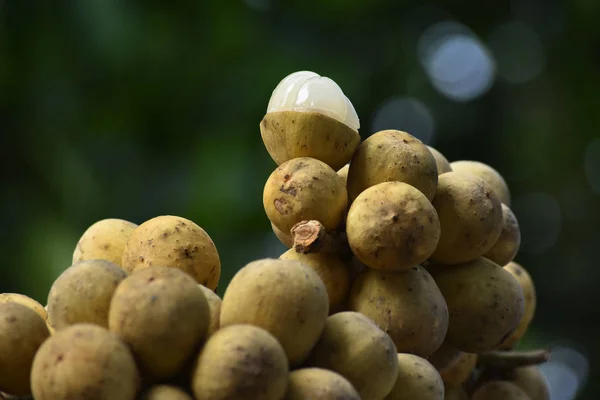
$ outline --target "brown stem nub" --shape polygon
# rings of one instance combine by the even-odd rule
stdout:
[[[290,231],[294,242],[293,246],[296,252],[304,254],[323,252],[324,253],[333,253],[343,251],[347,246],[347,242],[343,234],[327,232],[324,226],[318,220],[311,220],[307,221],[302,221],[294,225]]]
[[[551,349],[536,349],[538,350],[526,351],[491,351],[483,353],[478,356],[478,364],[482,367],[488,367],[502,369],[509,369],[540,364],[547,362],[551,356]]]

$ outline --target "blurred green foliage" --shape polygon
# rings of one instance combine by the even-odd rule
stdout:
[[[524,246],[546,232],[545,215],[518,198],[529,193],[545,193],[559,205],[559,232],[556,242],[539,251],[523,252],[517,258],[535,277],[539,298],[534,330],[544,335],[526,337],[529,345],[566,342],[579,348],[594,364],[599,358],[599,329],[592,312],[598,301],[597,247],[600,240],[599,193],[592,192],[584,166],[587,145],[599,135],[600,3],[592,1],[554,1],[516,0],[511,2],[441,1],[429,6],[417,1],[352,0],[287,2],[270,0],[145,2],[125,1],[36,2],[8,0],[0,10],[0,245],[2,271],[1,290],[27,293],[44,304],[51,283],[69,264],[78,237],[92,222],[112,216],[140,223],[159,214],[179,215],[192,219],[208,231],[220,250],[223,266],[220,294],[235,271],[252,259],[278,255],[283,250],[272,235],[262,207],[262,186],[275,166],[263,146],[258,128],[272,90],[285,75],[304,68],[331,77],[341,86],[358,111],[363,139],[371,133],[371,121],[379,106],[392,96],[410,96],[426,104],[436,122],[433,144],[450,159],[477,159],[496,167],[508,180],[522,228]],[[545,67],[539,75],[525,84],[511,84],[499,79],[486,94],[470,102],[454,102],[434,90],[417,57],[416,45],[421,32],[434,22],[453,19],[469,27],[484,43],[496,26],[517,19],[537,32],[545,53]],[[592,380],[581,398],[598,398],[598,383]]]

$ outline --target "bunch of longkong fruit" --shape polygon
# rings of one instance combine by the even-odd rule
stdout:
[[[277,259],[256,259],[238,270],[220,299],[215,292],[222,271],[218,252],[209,235],[198,224],[178,216],[158,216],[139,225],[119,219],[106,219],[89,226],[75,247],[72,263],[52,284],[45,307],[23,294],[0,295],[0,381],[1,399],[17,396],[39,400],[224,400],[336,400],[549,399],[547,384],[536,365],[549,359],[548,349],[520,352],[513,350],[530,325],[536,305],[535,288],[527,271],[513,261],[520,244],[519,224],[510,209],[510,194],[504,179],[492,167],[475,161],[450,162],[440,153],[404,131],[380,130],[361,142],[357,112],[334,81],[303,70],[286,77],[274,90],[260,129],[265,146],[279,167],[267,178],[262,200],[274,233],[289,249]]]

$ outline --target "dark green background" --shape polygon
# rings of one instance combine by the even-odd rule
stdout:
[[[593,1],[441,1],[429,6],[417,1],[320,1],[284,2],[263,0],[146,2],[100,0],[39,2],[8,0],[0,10],[0,239],[1,291],[23,292],[44,303],[51,283],[68,265],[78,238],[91,223],[110,216],[140,223],[156,215],[175,214],[194,220],[211,234],[221,254],[223,269],[220,293],[236,270],[253,259],[279,255],[282,249],[273,238],[262,205],[262,186],[275,166],[263,146],[258,127],[273,88],[286,74],[307,68],[334,79],[352,101],[361,119],[362,138],[372,133],[371,121],[379,106],[391,97],[408,95],[426,104],[435,120],[434,145],[450,159],[478,159],[496,167],[508,180],[523,234],[523,252],[516,258],[534,275],[539,297],[538,311],[526,345],[566,344],[579,350],[594,364],[599,355],[597,318],[599,271],[597,260],[600,216],[599,197],[586,178],[585,161],[589,142],[600,137],[600,3]],[[437,21],[450,19],[466,24],[484,43],[497,26],[516,19],[532,27],[544,47],[545,67],[535,79],[523,84],[510,84],[499,78],[486,94],[470,102],[455,102],[438,93],[430,84],[418,60],[415,46],[419,33]],[[560,231],[555,244],[536,251],[536,239],[547,234],[549,217],[529,193],[542,193],[553,202],[560,218]],[[597,399],[598,384],[591,379],[580,398]],[[523,58],[516,48],[512,57],[499,61],[518,67]],[[588,163],[598,175],[600,161],[588,150]]]

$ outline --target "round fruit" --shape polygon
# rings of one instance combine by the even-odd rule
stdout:
[[[440,152],[436,149],[430,146],[427,146],[430,152],[431,152],[435,159],[438,172],[438,175],[442,175],[444,173],[453,171],[450,165],[450,164],[445,156]]]
[[[531,400],[530,397],[517,386],[507,381],[491,381],[486,383],[475,391],[472,397],[473,400]]]
[[[448,327],[448,310],[442,294],[429,273],[423,267],[417,266],[405,272],[383,272],[368,269],[359,276],[353,285],[349,299],[350,309],[361,313],[373,320],[381,329],[390,335],[399,352],[416,354],[422,357],[427,357],[437,350],[443,341]]]
[[[191,221],[184,218],[173,216],[159,216],[145,222],[135,229],[126,245],[122,258],[122,267],[129,272],[153,266],[164,266],[180,269],[192,276],[196,281],[212,290],[216,289],[219,281],[221,270],[220,258],[214,243],[206,231]]]
[[[477,363],[477,355],[475,354],[460,352],[459,356],[455,362],[444,368],[438,369],[444,384],[448,387],[461,386],[470,376]]]
[[[504,178],[493,168],[488,165],[481,162],[475,161],[462,160],[453,162],[450,165],[453,171],[464,172],[471,173],[480,177],[485,180],[496,194],[501,202],[509,206],[511,205],[510,196],[510,192]]]
[[[210,315],[210,322],[207,333],[207,337],[211,335],[219,329],[220,311],[221,311],[222,299],[213,291],[201,285],[199,285],[203,292],[208,302],[209,309]]]
[[[35,300],[25,295],[17,293],[0,293],[0,304],[7,303],[17,303],[25,306],[29,308],[35,312],[45,321],[47,318],[47,312],[45,308],[41,304]]]
[[[120,266],[122,259],[122,255],[125,248],[126,244],[137,225],[128,221],[120,219],[106,219],[96,222],[87,229],[79,240],[73,254],[72,264],[85,260],[90,260],[101,259],[109,261]]]
[[[318,368],[305,368],[296,370],[290,373],[289,380],[288,389],[284,400],[361,400],[361,397],[349,381],[337,373],[332,371]]]
[[[415,399],[426,400],[444,400],[444,384],[437,370],[426,360],[420,357],[414,355],[401,353],[397,356],[399,365],[398,376],[395,385],[390,394],[384,399],[389,400],[411,400]]]
[[[508,272],[488,259],[481,257],[476,260],[451,266],[440,265],[428,267],[446,301],[449,313],[449,324],[446,340],[461,351],[472,353],[477,353],[490,350],[499,345],[517,326],[524,312],[524,297],[523,292],[517,280]]]
[[[444,341],[437,350],[430,355],[427,360],[438,370],[442,370],[455,364],[459,359],[462,353],[458,349],[451,345],[446,341]]]
[[[548,383],[546,379],[537,366],[528,366],[514,369],[513,374],[512,383],[518,386],[533,400],[550,400],[550,397]]]
[[[435,159],[425,144],[418,139],[408,133],[396,130],[383,130],[372,135],[360,144],[354,155],[350,164],[347,181],[348,193],[351,202],[364,190],[379,183],[391,181],[397,181],[404,182],[416,188],[423,193],[428,200],[432,199],[436,192],[438,173]]]
[[[295,366],[299,365],[304,361],[322,333],[329,311],[329,301],[326,288],[316,272],[305,264],[294,260],[263,259],[251,262],[241,269],[232,279],[223,296],[220,321],[221,327],[237,324],[248,324],[257,326],[266,330],[279,340],[287,355],[290,365]]]
[[[30,308],[18,303],[2,303],[0,307],[0,390],[15,395],[23,396],[31,393],[30,374],[35,354],[44,341],[48,338],[49,333],[44,320]]]
[[[519,249],[521,241],[521,237],[518,222],[513,212],[504,204],[502,204],[503,224],[501,233],[498,239],[490,250],[487,251],[483,256],[491,260],[501,266],[505,266],[514,259]]]
[[[436,211],[427,198],[419,191],[406,183],[398,182],[384,182],[370,187],[362,192],[354,201],[349,210],[346,222],[346,228],[349,245],[357,258],[371,268],[380,270],[393,271],[407,270],[429,258],[436,248],[440,235],[440,225]]]
[[[368,318],[361,314],[354,312],[342,312],[329,317],[323,333],[310,355],[307,365],[334,371],[346,378],[353,386],[363,399],[382,399],[389,394],[396,380],[398,372],[398,364],[396,348],[388,335],[380,329]]]
[[[263,205],[267,216],[274,225],[283,232],[289,232],[295,224],[304,220],[319,220],[327,230],[335,230],[342,222],[347,210],[348,202],[347,192],[343,181],[332,168],[323,162],[313,158],[303,157],[290,160],[280,165],[269,177],[264,187],[263,196]]]
[[[271,222],[271,225],[273,232],[276,236],[281,242],[283,244],[288,248],[292,248],[294,244],[294,240],[289,232],[287,233],[283,231],[278,228]]]
[[[278,341],[266,331],[260,328],[248,325],[232,325],[221,329],[211,336],[202,349],[197,360],[192,376],[192,387],[196,400],[224,400],[228,399],[245,400],[259,399],[264,400],[277,400],[282,399],[285,393],[288,381],[288,363],[283,349]]]
[[[56,280],[51,287],[48,298],[48,322],[56,331],[77,323],[92,323],[107,328],[110,303],[117,286],[127,277],[127,273],[111,262],[103,260],[83,260],[66,269]]]
[[[432,203],[436,210],[440,221],[441,233],[437,248],[430,258],[438,262],[448,264],[455,264],[472,260],[486,253],[497,242],[502,230],[502,210],[500,202],[488,184],[482,179],[474,175],[457,172],[448,172],[439,177],[437,193]]]
[[[140,400],[193,400],[191,396],[181,389],[179,387],[167,385],[156,385],[147,390],[142,396],[141,394]]]
[[[349,170],[349,164],[346,164],[346,165],[337,171],[337,174],[343,179],[345,186],[347,182],[347,178]]]
[[[445,390],[444,400],[469,400],[469,396],[468,395],[462,387],[446,387]]]
[[[57,332],[42,345],[35,357],[31,374],[31,378],[33,397],[37,400],[55,400],[59,399],[80,400],[134,400],[140,385],[140,381],[135,362],[127,346],[114,335],[102,327],[91,324],[76,324]]]
[[[152,381],[173,377],[183,368],[196,348],[205,339],[210,322],[209,305],[202,291],[191,277],[178,269],[162,267],[151,267],[133,273],[121,283],[115,292],[110,306],[109,329],[129,345],[145,378]]]

